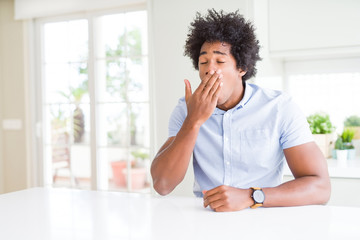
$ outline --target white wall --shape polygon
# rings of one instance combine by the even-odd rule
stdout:
[[[0,1],[0,194],[4,192],[4,180],[3,176],[4,176],[3,149],[3,138],[2,121],[2,110],[3,108],[2,103],[3,89],[3,83],[2,79],[3,71],[3,60],[1,52],[2,52],[3,41],[1,36],[4,31],[3,29],[3,25],[1,19],[2,14],[3,15],[3,8]]]
[[[23,124],[25,121],[25,101],[24,97],[25,87],[24,77],[23,32],[23,25],[21,21],[14,21],[14,5],[13,0],[0,0],[0,7],[0,84],[1,88],[0,103],[1,113],[0,111],[1,128],[4,119],[13,119],[20,120]],[[27,188],[27,169],[25,136],[26,136],[24,127],[18,130],[0,130],[0,193],[19,190]]]
[[[155,99],[155,120],[156,138],[155,147],[157,151],[166,140],[168,135],[168,120],[173,109],[176,105],[180,97],[184,96],[184,92],[185,86],[183,81],[185,78],[189,79],[194,90],[199,83],[198,72],[193,69],[191,61],[188,57],[183,56],[185,42],[190,24],[194,18],[197,12],[205,13],[207,9],[214,8],[217,10],[222,9],[228,12],[239,9],[242,14],[246,16],[248,12],[248,5],[246,0],[230,0],[226,1],[208,0],[199,0],[195,1],[191,0],[174,1],[164,0],[151,0],[149,13],[151,18],[152,32],[150,32],[153,44],[152,48],[154,56],[154,68],[153,81],[155,85],[154,93]],[[177,195],[187,195],[192,196],[193,172],[191,164],[185,179],[176,189],[172,194]]]

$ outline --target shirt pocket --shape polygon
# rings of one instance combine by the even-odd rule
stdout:
[[[271,132],[270,129],[253,129],[241,131],[240,138],[241,136],[240,143],[241,148],[240,151],[240,161],[246,164],[246,168],[251,169],[261,167],[267,168],[268,161],[272,159],[271,148],[271,140],[270,142],[271,136],[270,137]]]

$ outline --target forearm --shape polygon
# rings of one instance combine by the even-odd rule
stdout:
[[[156,156],[152,163],[151,169],[151,173],[153,180],[154,189],[161,195],[165,195],[171,192],[183,179],[187,171],[190,160],[196,141],[200,126],[196,124],[192,123],[187,119],[184,122],[182,127],[172,142],[165,148],[160,150]]]
[[[324,204],[328,201],[330,194],[330,182],[328,181],[328,177],[321,177],[313,175],[308,176],[300,177],[292,181],[287,182],[279,186],[271,188],[262,188],[265,195],[265,199],[263,203],[263,207],[279,207],[296,206],[318,204]],[[204,192],[204,207],[210,206],[215,211],[238,211],[253,205],[254,201],[251,196],[253,192],[252,189],[243,189],[222,185]]]
[[[297,206],[301,205],[324,204],[329,200],[331,188],[329,178],[325,176],[304,176],[282,184],[277,187],[271,188],[263,188],[266,197],[264,203],[263,207]]]

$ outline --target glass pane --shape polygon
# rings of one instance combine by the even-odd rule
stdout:
[[[100,17],[96,20],[96,28],[99,34],[97,34],[97,42],[99,43],[97,46],[97,57],[104,58],[104,57],[123,56],[125,55],[125,18],[124,14],[116,14],[114,15],[108,15]]]
[[[85,145],[72,145],[68,144],[66,145],[52,145],[51,150],[52,160],[51,158],[53,177],[52,176],[53,186],[58,187],[71,187],[84,188],[89,189],[91,184],[91,175],[90,152],[90,147]]]
[[[45,143],[48,144],[57,144],[57,141],[58,135],[67,134],[70,136],[71,127],[70,117],[71,119],[71,112],[70,105],[66,104],[52,104],[50,105],[46,105],[45,113],[46,131],[46,136]]]
[[[98,84],[99,96],[99,100],[107,102],[112,101],[120,101],[125,102],[127,99],[127,91],[128,87],[127,80],[128,71],[126,71],[126,60],[123,58],[119,58],[112,60],[104,60],[98,61],[98,65],[103,66],[102,68],[99,68],[99,74],[101,77]]]
[[[71,63],[73,64],[69,64],[69,88],[67,92],[68,98],[70,102],[79,104],[80,103],[88,103],[90,102],[89,97],[88,85],[88,81],[87,64],[85,63]]]
[[[72,21],[61,22],[51,23],[46,23],[44,26],[44,50],[45,62],[66,62],[71,61],[73,62],[86,60],[88,56],[88,31],[87,20],[76,20]]]
[[[103,178],[108,180],[108,189],[114,189],[123,191],[127,190],[127,178],[124,172],[127,168],[127,164],[132,164],[128,161],[129,157],[129,149],[124,148],[107,147],[109,148],[99,148],[99,161],[103,164],[105,164],[106,168],[100,168],[103,169],[102,174]]]
[[[106,179],[108,179],[108,190],[127,191],[133,191],[150,192],[149,176],[150,171],[149,150],[147,149],[134,149],[129,153],[129,149],[119,148],[100,148],[99,150],[100,162],[107,163],[108,168],[98,175],[102,175]]]
[[[44,25],[44,60],[43,64],[44,80],[44,97],[45,144],[46,142],[44,158],[46,183],[55,186],[90,188],[91,176],[90,146],[86,144],[90,142],[89,138],[90,132],[90,112],[88,86],[88,68],[87,64],[88,50],[88,25],[87,20],[76,20],[53,23],[48,23]]]
[[[97,58],[128,56],[138,56],[147,55],[148,51],[147,46],[147,16],[146,11],[138,11],[136,12],[108,15],[100,17],[95,21],[96,28],[99,33],[96,39],[99,44],[97,47]]]
[[[88,88],[87,65],[86,63],[79,63],[65,64],[58,63],[54,64],[44,64],[45,78],[45,97],[46,97],[45,101],[48,103],[68,103],[72,102],[75,103],[85,102],[89,102]]]
[[[68,103],[69,101],[67,95],[69,91],[69,68],[68,64],[55,63],[57,64],[44,64],[45,80],[45,103]]]
[[[131,146],[144,147],[149,147],[149,104],[147,103],[142,103],[136,104],[134,103],[129,105],[130,127],[130,142]]]
[[[126,92],[128,96],[127,97],[130,102],[141,102],[148,101],[149,97],[148,74],[148,65],[147,58],[139,58],[133,57],[135,58],[129,58],[126,65],[128,74],[128,83],[127,90]]]
[[[127,51],[127,55],[130,56],[136,56],[147,55],[148,51],[147,46],[147,15],[146,11],[136,11],[138,12],[134,12],[126,13],[125,17],[126,19],[126,24],[127,44],[128,46]]]
[[[128,110],[127,105],[122,103],[110,103],[108,104],[99,104],[98,111],[99,143],[100,146],[115,145],[125,147],[129,146],[128,119],[127,115]]]

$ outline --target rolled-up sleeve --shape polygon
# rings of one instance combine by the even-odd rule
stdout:
[[[280,143],[283,149],[289,148],[309,142],[313,141],[313,137],[310,130],[309,125],[305,116],[298,105],[288,95],[284,94],[282,101],[279,102],[279,106],[278,110],[280,115],[281,122],[280,135]]]

